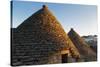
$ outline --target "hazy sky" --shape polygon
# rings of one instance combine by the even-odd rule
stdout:
[[[97,6],[93,5],[83,5],[69,4],[65,4],[49,3],[45,3],[41,2],[43,3],[37,2],[30,2],[26,1],[28,2],[22,1],[13,1],[13,13],[12,11],[13,15],[12,13],[13,20],[12,18],[13,22],[12,27],[16,28],[18,25],[19,25],[26,19],[34,13],[40,9],[41,9],[43,4],[46,4],[47,5],[49,10],[54,14],[57,19],[61,24],[66,32],[69,32],[70,28],[74,28],[76,32],[80,34],[81,35],[92,35],[97,34]]]

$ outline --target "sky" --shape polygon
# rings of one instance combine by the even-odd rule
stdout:
[[[60,23],[66,32],[67,33],[69,32],[72,27],[78,34],[82,36],[85,35],[96,35],[97,33],[97,27],[98,29],[97,25],[98,27],[97,22],[97,6],[95,5],[85,5],[73,4],[69,4],[53,3],[39,2],[35,2],[31,1],[33,2],[28,1],[30,2],[26,1],[13,1],[12,12],[12,27],[15,28],[19,26],[17,25],[19,25],[26,19],[37,11],[42,8],[42,4],[43,6],[44,4],[48,6],[48,8],[54,15]]]

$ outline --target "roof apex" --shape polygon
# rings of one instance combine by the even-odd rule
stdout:
[[[42,7],[43,9],[47,9],[48,8],[47,5],[43,5]]]
[[[74,30],[72,27],[71,30]]]

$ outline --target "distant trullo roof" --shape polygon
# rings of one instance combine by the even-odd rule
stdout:
[[[71,41],[66,33],[59,22],[57,20],[55,16],[51,13],[46,5],[43,5],[42,9],[39,10],[33,14],[28,18],[20,25],[15,29],[17,30],[13,32],[15,32],[13,35],[13,43],[16,45],[27,45],[27,47],[23,46],[25,50],[24,51],[25,55],[30,55],[35,58],[38,58],[52,55],[54,53],[62,51],[62,50],[71,49],[72,54],[74,57],[79,55],[78,51]],[[44,60],[42,63],[45,62]],[[21,46],[20,48],[22,49]]]
[[[75,32],[73,28],[72,27],[68,34],[69,37],[78,50],[82,58],[86,58],[84,59],[88,61],[92,60],[96,60],[96,54],[85,41],[85,40],[80,37],[80,35]]]

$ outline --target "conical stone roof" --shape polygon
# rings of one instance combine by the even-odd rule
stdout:
[[[22,57],[25,56],[31,57],[32,59],[30,61],[35,58],[36,59],[42,58],[45,59],[42,57],[46,57],[45,58],[57,52],[61,52],[59,51],[70,49],[71,53],[73,57],[79,56],[79,55],[78,51],[69,38],[66,34],[66,33],[59,22],[58,22],[56,18],[49,10],[47,6],[43,5],[42,9],[38,10],[37,12],[33,14],[28,18],[20,25],[17,27],[15,33],[13,33],[13,43],[12,41],[13,46],[16,46],[14,49],[13,47],[13,51],[15,55],[18,54],[17,56],[20,56],[21,54],[16,52],[20,51],[18,52],[22,51],[22,55],[23,53]],[[40,63],[39,64],[47,63],[48,61],[49,60],[45,61],[45,60]],[[33,64],[38,64],[34,62]],[[17,48],[18,47],[19,50],[17,50]],[[25,63],[24,60],[23,62]],[[22,48],[23,47],[25,48]]]
[[[17,27],[18,32],[20,32],[27,35],[27,34],[34,35],[30,37],[35,39],[31,39],[34,41],[39,43],[40,41],[42,44],[42,40],[44,42],[48,42],[52,43],[53,48],[51,49],[60,50],[70,48],[72,48],[74,53],[78,54],[77,51],[77,50],[74,46],[72,42],[71,42],[69,38],[66,34],[60,23],[58,22],[55,16],[51,13],[46,5],[43,5],[43,8],[38,11],[31,16],[27,19],[20,25]],[[28,36],[29,38],[29,35]]]
[[[85,40],[81,38],[79,34],[76,33],[73,29],[72,27],[68,34],[69,37],[75,46],[78,50],[81,56],[81,58],[85,58],[83,59],[87,61],[96,60],[96,54],[85,41]]]

